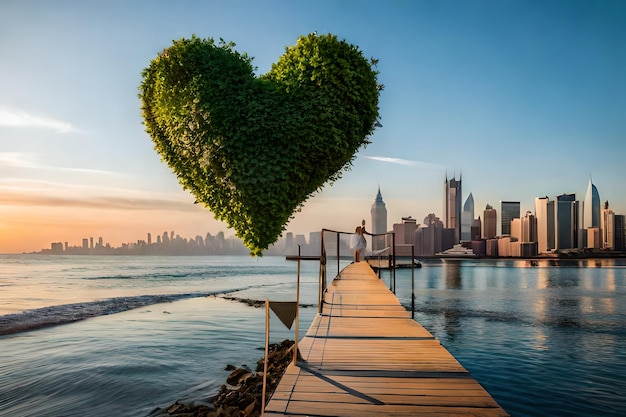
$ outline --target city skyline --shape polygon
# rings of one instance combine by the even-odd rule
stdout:
[[[79,241],[84,236],[105,236],[116,247],[166,223],[186,237],[198,230],[234,234],[179,186],[174,174],[162,163],[142,125],[137,94],[143,68],[174,39],[194,35],[236,42],[235,49],[253,56],[258,75],[267,72],[282,53],[303,33],[331,33],[359,47],[366,57],[378,59],[379,82],[385,85],[380,97],[381,128],[377,128],[368,147],[359,150],[351,170],[310,198],[286,227],[298,235],[322,229],[348,230],[368,215],[376,188],[380,186],[388,206],[388,219],[441,212],[441,180],[445,177],[463,177],[463,188],[472,192],[477,214],[489,203],[497,209],[500,201],[521,201],[521,214],[534,209],[534,197],[574,193],[582,202],[590,174],[604,203],[607,199],[616,213],[626,213],[626,195],[623,191],[623,157],[626,153],[626,50],[626,3],[618,1],[584,2],[417,1],[413,2],[345,1],[340,3],[324,0],[310,4],[278,1],[267,5],[249,1],[172,3],[164,2],[0,1],[0,51],[4,59],[0,71],[0,254],[35,251],[59,240]]]
[[[484,211],[479,211],[476,215],[472,192],[468,193],[461,213],[462,217],[469,213],[468,222],[461,225],[471,227],[473,221],[480,220],[482,231],[480,238],[485,239],[511,234],[512,220],[517,218],[523,222],[528,213],[534,216],[541,212],[541,218],[548,217],[544,209],[540,208],[539,202],[545,200],[544,204],[557,202],[561,199],[581,204],[582,223],[578,226],[585,229],[595,227],[601,227],[600,220],[600,196],[597,188],[590,178],[586,195],[584,200],[578,198],[577,193],[565,193],[551,197],[547,196],[541,196],[535,197],[533,210],[525,210],[526,215],[522,216],[521,201],[501,201],[501,210],[494,209],[490,204],[486,205]],[[388,223],[387,208],[380,186],[370,207],[370,218],[369,233],[374,234],[383,234],[392,230]],[[170,239],[197,241],[204,239],[200,233],[193,236],[181,236],[173,230],[165,230],[160,234],[155,234],[156,238],[152,239],[152,232],[147,232],[145,240],[140,239],[135,242],[124,242],[121,246],[135,244],[156,244],[165,243]],[[321,230],[310,230],[304,233],[296,233],[286,230],[276,243],[277,244],[288,235],[297,235],[306,245],[311,242],[306,240],[306,235],[318,234]],[[82,237],[82,245],[73,247],[92,248],[103,245],[103,237],[98,237],[98,243],[94,244],[94,237]],[[454,180],[453,195],[454,200],[463,200],[463,193],[460,180]],[[219,231],[214,237],[209,231],[205,235],[206,239],[213,238],[232,240],[237,238],[232,235],[227,236],[223,231]],[[444,204],[444,212],[449,201],[449,179],[445,177],[443,198]],[[415,220],[417,226],[423,224],[418,221],[421,216],[420,213],[414,219],[412,215],[402,217],[400,221],[407,219]],[[493,224],[487,227],[487,218],[485,214],[489,211],[494,211],[495,215],[489,219]],[[432,216],[439,219],[439,213],[432,212],[425,215],[424,221]],[[52,243],[68,248],[69,242],[65,241]],[[338,231],[351,234],[351,227]],[[609,203],[606,199],[601,206],[607,205],[612,209]],[[463,237],[459,240],[474,240]],[[617,216],[624,214],[616,212]],[[593,219],[588,222],[588,216]],[[492,230],[487,234],[486,229]],[[546,252],[545,248],[539,252]]]
[[[413,246],[416,256],[473,257],[524,257],[572,255],[578,256],[624,253],[626,246],[626,215],[614,212],[607,199],[601,209],[599,191],[590,177],[585,199],[580,201],[575,193],[566,193],[554,196],[552,201],[549,196],[534,198],[535,211],[528,210],[522,215],[520,201],[500,201],[500,212],[487,203],[482,216],[475,217],[473,195],[470,191],[463,208],[462,217],[457,214],[463,194],[461,179],[450,179],[446,176],[444,181],[442,219],[435,213],[428,214],[421,225],[413,216],[402,217],[401,221],[392,225],[395,236],[394,247],[405,250],[409,246]],[[382,201],[380,188],[375,201]],[[462,218],[462,223],[459,231],[458,218]]]
[[[494,207],[496,212],[495,217],[490,221],[497,222],[494,231],[488,235],[492,237],[510,234],[510,218],[523,218],[522,213],[529,212],[537,214],[537,200],[543,200],[547,198],[552,203],[563,198],[585,204],[592,190],[593,199],[594,203],[601,200],[602,206],[609,200],[601,198],[597,187],[590,177],[585,198],[580,198],[577,193],[564,193],[553,196],[537,196],[532,203],[527,203],[533,205],[533,210],[521,210],[521,201],[498,201],[501,206],[493,206],[487,203],[484,210],[477,208],[472,221],[480,217],[482,228],[481,238],[485,238],[485,227],[487,227],[486,209]],[[452,179],[444,177],[444,189],[442,197],[444,204],[442,212],[433,211],[426,213],[410,213],[398,218],[388,218],[386,205],[383,198],[382,191],[379,186],[369,211],[368,224],[371,218],[372,223],[368,226],[372,233],[383,233],[379,230],[383,222],[395,221],[402,222],[402,218],[412,218],[415,214],[416,226],[421,224],[419,220],[432,214],[443,220],[444,212],[449,199],[448,192],[450,180],[453,180],[454,188],[453,200],[465,201],[461,213],[462,217],[466,215],[468,209],[474,211],[474,200],[472,192],[463,192],[461,185],[461,180]],[[323,226],[317,230],[292,231],[287,229],[274,245],[278,245],[287,234],[297,235],[304,238],[304,243],[308,244],[306,237],[319,232],[323,227],[348,233],[353,229],[350,225],[342,229]],[[55,241],[49,243],[60,245],[64,248],[85,248],[85,241],[91,241],[90,247],[94,249],[94,235],[87,237],[82,237],[78,239],[81,245],[70,245],[68,240]],[[145,240],[133,238],[129,240],[120,242],[117,247],[121,248],[127,246],[137,244],[141,242],[150,244],[152,232],[144,232]],[[174,240],[175,231],[170,229],[154,235],[153,243],[160,243],[161,237],[169,233]],[[221,235],[223,239],[240,241],[233,233],[229,234],[223,230],[218,230],[214,236]],[[194,232],[182,236],[176,233],[176,239],[195,240],[203,235]],[[384,211],[384,215],[380,219],[376,228],[373,224],[377,221],[373,218],[381,215],[375,215],[375,207]],[[502,207],[506,206],[513,206],[515,214],[510,213],[504,217]],[[584,228],[590,227],[587,223],[587,213],[590,209],[587,205],[583,205],[584,215]],[[45,247],[23,252],[45,252],[49,250],[49,245]],[[211,231],[207,231],[204,236],[213,236]],[[103,239],[100,235],[98,240],[102,246]],[[509,227],[503,230],[508,219]],[[392,227],[388,224],[387,230],[391,231]],[[614,211],[619,215],[624,213]],[[594,219],[594,222],[599,222],[599,219]],[[540,252],[546,251],[543,247]],[[389,207],[392,212],[394,207]],[[600,226],[594,223],[594,227]],[[107,246],[111,246],[107,241]],[[456,190],[460,191],[457,195]],[[460,240],[469,240],[464,238]],[[546,216],[545,212],[542,217]]]

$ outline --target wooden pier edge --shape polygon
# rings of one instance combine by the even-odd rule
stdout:
[[[413,416],[420,415],[459,416],[509,416],[492,397],[430,333],[415,321],[395,296],[378,277],[366,262],[357,262],[345,267],[328,287],[323,296],[323,306],[299,344],[301,359],[288,367],[265,409],[265,416]]]

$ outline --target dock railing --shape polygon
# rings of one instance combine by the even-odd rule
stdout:
[[[344,267],[353,261],[354,255],[350,249],[350,239],[354,232],[337,231],[329,229],[322,229],[321,235],[319,286],[318,311],[322,313],[324,294],[327,286],[329,267],[333,273],[336,264],[336,276],[340,276],[342,268],[342,262]],[[396,261],[395,232],[389,232],[381,234],[374,234],[366,233],[366,238],[370,241],[368,246],[377,248],[374,250],[368,250],[362,258],[364,260],[377,259],[379,267],[384,259],[389,271],[389,287],[395,294],[395,271]],[[382,279],[381,274],[382,268],[378,268],[379,277]]]

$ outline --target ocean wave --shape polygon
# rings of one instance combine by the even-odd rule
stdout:
[[[193,277],[197,278],[198,276],[194,274],[186,273],[147,273],[143,274],[138,274],[134,275],[124,274],[112,275],[100,276],[84,277],[80,279],[89,281],[94,280],[127,280],[134,279],[138,280],[142,279],[177,278],[189,278]],[[221,275],[214,276],[211,277],[220,277]]]
[[[27,310],[20,313],[9,314],[0,316],[0,336],[38,329],[57,325],[66,324],[90,318],[118,313],[133,309],[155,304],[171,302],[191,298],[214,296],[221,296],[251,288],[251,286],[237,288],[211,293],[189,293],[131,296],[119,297],[95,301],[59,305]]]
[[[259,276],[293,274],[291,270],[284,268],[270,267],[253,269],[247,266],[236,268],[237,267],[222,268],[207,268],[203,267],[195,268],[186,268],[183,272],[171,267],[163,268],[157,268],[151,271],[145,272],[140,268],[127,268],[118,273],[107,275],[98,275],[81,277],[81,279],[89,281],[94,280],[120,280],[143,279],[153,279],[171,278],[175,279],[182,278],[205,278],[210,279],[228,277],[235,275],[246,275],[246,273]]]

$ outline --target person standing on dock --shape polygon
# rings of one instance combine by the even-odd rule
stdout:
[[[362,225],[356,227],[355,232],[351,237],[350,248],[352,252],[353,250],[354,256],[354,262],[359,262],[361,253],[366,249],[367,244],[366,240],[364,236],[365,230],[365,220],[362,220]]]

